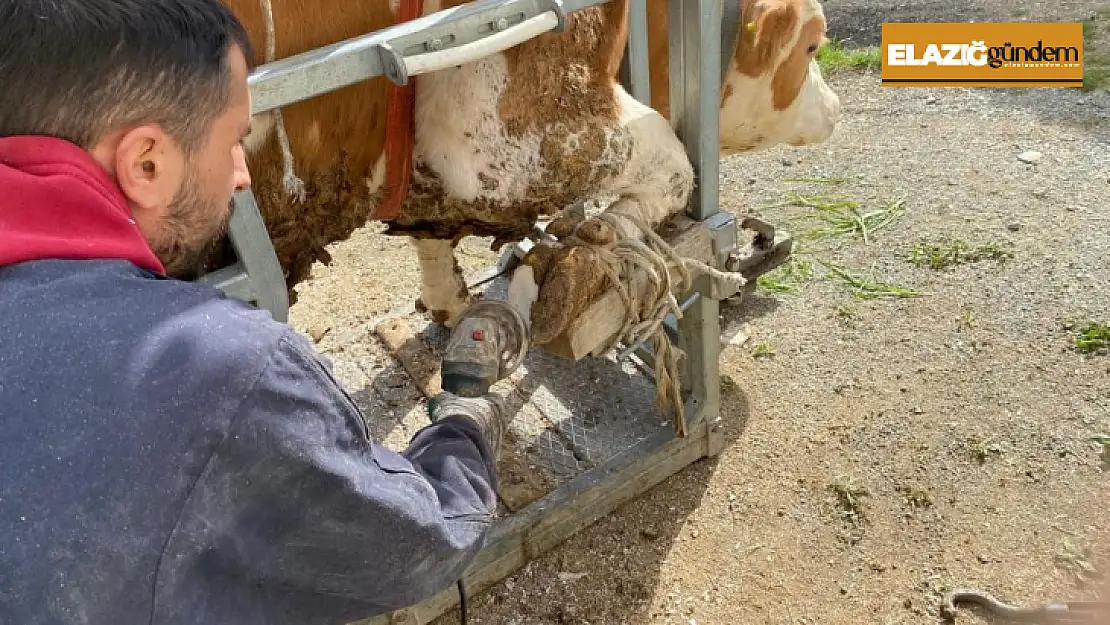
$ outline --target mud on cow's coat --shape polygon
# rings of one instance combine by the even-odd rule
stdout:
[[[423,281],[418,305],[437,321],[451,326],[470,300],[453,248],[465,236],[494,236],[494,247],[529,236],[537,219],[599,195],[620,197],[606,210],[613,215],[631,215],[654,227],[685,208],[693,185],[693,170],[681,143],[669,125],[667,0],[647,0],[652,106],[641,105],[620,86],[617,75],[627,38],[628,0],[615,0],[569,14],[565,32],[544,34],[505,51],[461,66],[416,77],[411,182],[397,218],[389,220],[388,233],[413,237]],[[290,299],[316,259],[329,260],[324,246],[347,237],[374,216],[386,190],[388,81],[379,77],[281,109],[296,174],[305,184],[305,195],[296,198],[284,191],[282,156],[272,112],[258,115],[247,144],[255,194],[285,273]],[[825,36],[824,10],[816,0],[742,0],[732,30],[738,33],[721,88],[720,139],[722,154],[734,154],[782,144],[803,145],[827,140],[841,112],[838,98],[824,82],[814,57]],[[229,0],[260,50],[272,42],[274,60],[387,27],[398,21],[399,0],[371,0],[355,3],[327,0],[306,4],[297,0]],[[539,298],[532,313],[536,345],[552,338],[607,285],[586,246],[567,245],[543,250],[525,260],[533,271],[514,274],[516,288]],[[549,230],[557,236],[577,225],[578,240],[601,244],[615,237],[611,227],[595,219],[583,224],[557,220]],[[462,2],[425,0],[421,12],[426,15]],[[267,39],[265,4],[273,18],[272,40]],[[617,220],[628,235],[641,236],[629,222]]]

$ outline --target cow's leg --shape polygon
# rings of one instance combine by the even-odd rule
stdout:
[[[611,183],[609,192],[618,195],[619,199],[607,208],[605,212],[621,218],[616,220],[623,236],[643,240],[644,234],[630,217],[643,222],[653,229],[672,216],[684,210],[693,189],[694,171],[684,147],[666,119],[657,112],[639,102],[618,85],[616,90],[621,112],[620,124],[633,137],[631,158],[624,172]],[[598,243],[612,242],[615,235],[608,223],[589,218],[578,229],[578,237]]]
[[[416,250],[421,273],[421,295],[416,307],[422,312],[427,312],[435,322],[451,328],[472,301],[464,280],[462,272],[454,253],[454,246],[451,241],[439,239],[412,239]]]
[[[533,339],[537,345],[542,345],[558,336],[607,286],[607,278],[591,245],[602,245],[613,242],[619,236],[642,241],[646,236],[638,224],[654,229],[670,217],[684,210],[693,188],[694,172],[683,145],[663,116],[633,98],[618,85],[616,91],[621,111],[620,128],[632,138],[632,148],[629,160],[621,174],[610,181],[602,191],[620,197],[604,211],[614,217],[615,226],[594,216],[579,222],[568,237],[563,239],[567,246],[557,250],[538,245],[527,261],[536,268],[536,276],[541,286],[533,317]],[[560,227],[567,230],[569,225],[563,222]]]

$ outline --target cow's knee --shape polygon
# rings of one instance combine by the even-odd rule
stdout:
[[[453,244],[449,241],[437,239],[414,239],[413,243],[416,249],[421,273],[421,295],[417,303],[418,310],[428,314],[432,320],[451,328],[469,305],[472,299],[464,281],[462,272],[455,257]]]
[[[641,103],[618,86],[621,108],[621,123],[634,138],[631,159],[625,172],[616,180],[612,191],[621,196],[621,200],[610,207],[606,212],[634,217],[653,229],[675,214],[685,209],[694,187],[694,171],[684,146],[666,119],[655,110]]]

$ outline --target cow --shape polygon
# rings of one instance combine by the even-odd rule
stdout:
[[[576,241],[599,245],[620,236],[643,237],[631,222],[657,226],[686,207],[695,179],[684,147],[669,124],[667,0],[647,0],[652,106],[640,103],[623,89],[617,77],[627,39],[629,0],[615,0],[569,14],[563,32],[550,32],[468,64],[416,76],[412,137],[404,137],[388,125],[396,86],[379,77],[256,116],[245,144],[255,195],[285,275],[291,303],[315,260],[329,261],[325,246],[344,239],[374,218],[387,222],[386,234],[412,238],[423,283],[416,307],[449,328],[472,301],[453,251],[465,236],[493,237],[493,249],[530,235],[539,219],[554,216],[557,227],[562,210],[603,194],[619,198],[605,212],[630,218],[609,223],[593,217],[573,222]],[[825,40],[825,17],[818,0],[741,0],[731,28],[738,32],[722,85],[720,104],[720,142],[722,154],[739,154],[783,144],[798,146],[823,142],[831,135],[840,113],[839,99],[824,81],[814,56]],[[415,0],[314,0],[227,0],[247,29],[264,62],[274,61],[463,3],[458,0],[423,0],[423,5],[402,5]],[[534,345],[550,340],[598,293],[604,281],[589,265],[583,246],[567,244],[540,258],[532,256],[512,277],[510,293],[524,294],[524,312],[533,320]],[[397,137],[411,141],[411,169],[397,174],[387,157]],[[379,212],[387,201],[400,210],[388,219]],[[548,311],[544,320],[527,312],[534,307]]]

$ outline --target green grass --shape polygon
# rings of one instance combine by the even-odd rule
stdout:
[[[1082,90],[1089,91],[1110,86],[1110,41],[1110,12],[1110,8],[1104,8],[1099,10],[1091,17],[1083,21],[1084,55],[1084,82]]]
[[[881,50],[876,46],[871,46],[860,48],[847,48],[842,40],[831,39],[817,51],[817,61],[822,71],[831,73],[845,70],[876,69],[881,68]]]
[[[758,358],[762,358],[774,356],[776,352],[773,344],[769,342],[760,342],[755,345],[752,352],[753,357]]]
[[[985,260],[1005,261],[1014,257],[1013,251],[996,243],[990,243],[973,247],[961,239],[940,244],[928,244],[922,243],[913,247],[907,257],[908,262],[919,267],[928,267],[935,270],[943,270],[954,266],[979,262]]]
[[[1086,353],[1094,353],[1110,348],[1110,325],[1103,324],[1095,322],[1089,322],[1080,329],[1072,339],[1077,350]]]
[[[792,255],[789,260],[779,267],[757,278],[757,286],[771,292],[784,293],[794,293],[805,283],[813,279],[813,269],[812,262]]]
[[[851,273],[846,270],[832,264],[820,261],[831,272],[830,277],[835,279],[848,289],[854,297],[861,299],[892,298],[910,298],[923,297],[925,293],[915,290],[876,280],[873,276],[867,277]]]
[[[804,183],[838,184],[841,184],[845,182],[845,178],[807,177],[789,177],[784,179],[785,182]]]
[[[803,218],[823,222],[824,226],[811,229],[802,233],[805,238],[817,239],[840,235],[853,234],[860,236],[866,245],[871,243],[871,235],[888,226],[905,212],[905,201],[900,199],[892,201],[880,208],[863,212],[860,203],[853,200],[818,195],[810,196],[803,195],[795,191],[789,191],[785,202],[760,208],[767,209],[791,206],[815,209]]]

